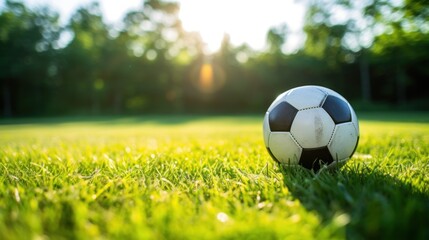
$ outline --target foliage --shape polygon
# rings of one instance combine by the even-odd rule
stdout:
[[[180,8],[176,2],[153,0],[143,1],[141,7],[128,12],[119,25],[107,25],[97,3],[93,3],[78,9],[64,26],[59,23],[59,15],[48,8],[31,9],[18,1],[6,0],[4,9],[0,13],[0,82],[2,90],[0,94],[0,110],[3,117],[88,114],[185,113],[204,112],[208,113],[247,112],[263,112],[276,95],[292,87],[308,84],[316,84],[334,88],[352,102],[388,103],[405,108],[428,109],[428,98],[423,86],[429,74],[427,70],[429,40],[427,1],[356,1],[336,0],[308,1],[306,21],[303,31],[307,37],[303,46],[294,53],[284,53],[283,49],[290,33],[286,24],[271,27],[267,33],[267,50],[258,52],[245,45],[239,46],[232,45],[228,35],[224,36],[222,46],[216,53],[207,53],[199,33],[184,31],[178,16]],[[64,36],[71,36],[70,41],[64,42]]]
[[[22,4],[9,1],[6,1],[7,9],[0,14],[0,77],[2,89],[2,112],[6,115],[11,115],[17,109],[30,115],[40,113],[44,113],[48,110],[42,106],[48,99],[45,94],[55,80],[52,75],[54,75],[53,68],[55,53],[53,48],[55,43],[59,36],[60,28],[58,21],[59,15],[45,8],[35,12],[28,9]]]
[[[269,156],[262,141],[261,116],[224,117],[180,116],[156,116],[141,118],[72,118],[36,120],[2,121],[0,127],[0,164],[2,171],[0,178],[0,236],[4,239],[31,239],[38,238],[71,239],[292,239],[427,239],[429,235],[427,225],[429,213],[429,181],[428,177],[429,131],[427,113],[391,114],[360,114],[361,139],[356,154],[344,167],[336,171],[323,171],[318,174],[299,168],[281,168]]]

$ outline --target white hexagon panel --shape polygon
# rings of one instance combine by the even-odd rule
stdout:
[[[334,133],[330,142],[328,148],[332,156],[334,161],[343,161],[349,159],[353,154],[357,146],[359,138],[359,135],[357,130],[352,122],[340,124],[335,127]]]
[[[359,135],[360,131],[358,119],[355,112],[354,111],[351,105],[349,104],[351,112],[352,119],[352,123],[353,123],[357,131],[359,137]]]
[[[330,116],[324,109],[320,108],[313,108],[315,109],[310,109],[299,111],[296,116],[292,124],[291,129],[291,133],[301,147],[306,148],[315,148],[327,146],[332,134],[335,127],[335,123]]]
[[[319,107],[326,96],[326,94],[315,86],[305,86],[303,87],[299,87],[292,90],[285,96],[285,100],[294,107],[299,110],[305,109],[308,108]]]
[[[272,157],[281,163],[288,164],[298,164],[301,155],[302,149],[294,140],[289,132],[272,132],[269,137],[269,147],[267,147],[268,151],[271,153]]]
[[[268,146],[268,143],[269,135],[271,131],[269,125],[269,113],[268,111],[265,115],[263,122],[263,133],[265,146]]]

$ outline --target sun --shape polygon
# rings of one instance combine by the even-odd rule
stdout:
[[[179,17],[185,30],[191,32],[197,32],[201,35],[206,47],[206,52],[211,53],[216,52],[220,47],[223,38],[225,34],[229,34],[231,43],[236,46],[244,43],[256,50],[263,50],[266,46],[266,35],[270,27],[276,26],[286,23],[290,32],[287,38],[286,48],[295,49],[303,42],[303,35],[295,34],[300,31],[303,25],[305,10],[304,4],[299,4],[294,1],[274,0],[257,1],[239,0],[221,0],[211,1],[207,0],[203,1],[193,0],[178,0],[180,7]]]
[[[205,51],[209,53],[217,51],[220,47],[221,41],[223,36],[226,32],[225,23],[225,18],[220,18],[219,12],[224,11],[222,5],[212,1],[208,2],[209,1],[182,1],[180,5],[180,9],[179,18],[181,19],[183,26],[186,31],[194,32],[198,32],[203,40],[206,47]]]

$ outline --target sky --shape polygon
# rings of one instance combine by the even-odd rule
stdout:
[[[304,36],[300,32],[304,20],[305,8],[302,1],[292,0],[183,0],[177,0],[180,5],[180,11],[179,16],[186,31],[198,31],[210,51],[216,51],[219,47],[224,34],[229,34],[233,45],[239,45],[245,43],[256,50],[263,50],[266,42],[266,34],[270,27],[286,24],[291,33],[287,37],[287,41],[284,47],[284,52],[293,52],[304,42]],[[135,9],[142,5],[143,0],[98,0],[106,22],[109,24],[114,24],[121,21],[125,13],[132,9]],[[49,5],[54,10],[59,12],[63,23],[67,23],[71,15],[78,7],[93,2],[93,0],[22,0],[30,7]]]

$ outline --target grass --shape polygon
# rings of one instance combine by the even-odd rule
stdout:
[[[429,239],[429,123],[429,113],[409,114],[406,122],[402,114],[376,115],[362,114],[360,143],[353,158],[337,172],[323,171],[317,174],[298,168],[283,168],[270,159],[262,140],[262,116],[224,117],[168,117],[158,116],[135,118],[57,119],[2,121],[0,127],[0,238],[7,239],[397,239]]]

